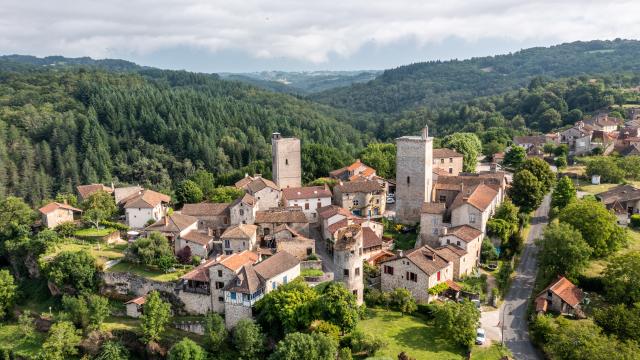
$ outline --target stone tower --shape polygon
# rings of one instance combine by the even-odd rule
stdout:
[[[272,166],[273,180],[280,188],[297,187],[301,187],[301,153],[300,140],[296,138],[283,138],[280,133],[272,133]]]
[[[396,169],[396,215],[399,222],[407,224],[417,224],[420,220],[421,210],[423,203],[431,201],[432,180],[433,176],[432,172],[433,150],[433,138],[428,137],[428,128],[426,125],[422,132],[421,136],[404,136],[396,139],[397,150]]]
[[[359,306],[363,303],[364,284],[363,281],[363,235],[361,225],[353,224],[339,230],[336,236],[333,255],[335,268],[334,280],[342,282],[348,290],[352,292],[356,297]]]

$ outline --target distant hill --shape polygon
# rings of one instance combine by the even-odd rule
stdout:
[[[474,58],[467,60],[435,61],[412,64],[385,71],[373,81],[328,90],[309,96],[314,100],[334,106],[362,112],[372,112],[395,113],[423,106],[439,106],[483,96],[499,94],[528,84],[532,78],[540,76],[558,78],[586,75],[603,75],[615,73],[640,71],[640,41],[632,40],[573,42],[550,47],[539,47],[527,49],[511,54]]]
[[[383,71],[371,70],[365,70],[361,71],[318,71],[300,72],[268,71],[249,73],[221,73],[220,76],[225,79],[241,81],[256,86],[273,91],[296,94],[311,94],[339,87],[348,86],[352,84],[366,82],[374,79]]]
[[[9,65],[9,62],[35,66],[59,67],[72,66],[83,66],[99,68],[104,70],[113,71],[137,71],[146,68],[129,61],[117,59],[103,59],[97,60],[89,57],[69,58],[61,56],[48,56],[43,58],[27,55],[5,55],[0,57],[0,63],[4,63],[5,65]]]

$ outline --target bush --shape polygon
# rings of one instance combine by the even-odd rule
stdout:
[[[178,259],[178,261],[182,264],[188,264],[192,262],[192,254],[191,249],[189,246],[185,246],[185,247],[179,250],[176,255]]]
[[[385,294],[381,291],[377,289],[374,288],[370,289],[366,288],[364,295],[364,300],[368,307],[382,306],[386,305],[386,299]]]
[[[301,276],[306,277],[318,277],[324,275],[324,273],[322,270],[316,269],[306,269],[301,271]]]
[[[69,221],[68,222],[64,222],[55,227],[54,229],[58,234],[58,235],[62,237],[69,238],[73,237],[75,233],[78,229],[77,225],[73,222]]]
[[[418,304],[417,307],[417,313],[421,314],[425,316],[429,319],[433,319],[434,317],[434,312],[436,305],[434,304]]]
[[[630,218],[630,223],[631,227],[635,228],[639,228],[640,226],[640,214],[632,214]]]
[[[355,330],[348,335],[345,340],[354,353],[364,353],[368,356],[373,356],[379,350],[387,346],[387,344],[384,340],[379,337],[369,334],[367,334],[359,330]]]
[[[100,225],[105,227],[108,228],[112,228],[119,231],[124,232],[129,231],[130,227],[124,224],[118,222],[103,220],[101,222],[100,220]]]
[[[576,281],[577,279],[577,285],[583,290],[589,292],[593,292],[600,293],[604,291],[604,285],[602,277],[597,276],[595,277],[591,277],[583,275],[578,275]]]
[[[306,260],[311,261],[319,260],[318,259],[318,258],[316,254],[312,254],[308,256],[307,256]]]
[[[200,256],[196,255],[193,255],[192,258],[192,265],[195,266],[199,266],[202,260]]]

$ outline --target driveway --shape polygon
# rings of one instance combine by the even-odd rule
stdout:
[[[516,270],[514,278],[500,310],[501,319],[504,323],[504,340],[506,345],[512,352],[516,360],[525,360],[542,359],[542,356],[529,340],[527,312],[528,301],[533,290],[537,270],[536,251],[534,240],[540,237],[548,221],[547,215],[550,207],[550,196],[547,195],[531,220],[531,225],[519,266]]]

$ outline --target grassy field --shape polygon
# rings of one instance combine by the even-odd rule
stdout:
[[[109,317],[103,324],[103,331],[124,330],[132,331],[138,334],[141,334],[140,321],[141,320],[127,317]],[[201,344],[204,344],[204,337],[200,335],[176,329],[171,326],[173,325],[168,325],[162,333],[162,341],[171,344],[175,343],[187,337]]]
[[[96,260],[99,266],[103,264],[107,261],[118,259],[124,257],[124,252],[127,247],[127,244],[110,245],[99,243],[83,243],[79,241],[71,240],[67,240],[69,241],[62,244],[56,245],[53,250],[44,256],[53,257],[58,253],[64,251],[70,251],[75,252],[83,250],[91,254]]]
[[[636,230],[629,229],[629,246],[625,248],[620,250],[611,256],[626,254],[633,251],[640,251],[640,231]],[[600,275],[608,263],[608,259],[605,258],[591,261],[588,268],[583,272],[584,275],[590,277],[595,277]]]
[[[12,349],[16,357],[30,359],[36,357],[40,351],[41,345],[44,341],[46,335],[39,332],[34,332],[33,338],[29,339],[25,338],[21,333],[18,325],[0,325],[0,346]]]
[[[471,360],[498,360],[505,356],[513,356],[508,349],[498,344],[494,344],[487,347],[483,347],[475,346],[472,352]]]
[[[107,272],[130,272],[143,277],[153,280],[163,282],[175,281],[191,269],[178,269],[174,272],[166,273],[159,270],[152,269],[142,265],[125,262],[121,262],[108,269]]]
[[[96,237],[105,236],[110,234],[116,231],[115,229],[111,228],[95,229],[94,227],[90,227],[90,228],[81,229],[76,231],[74,235],[81,237]]]
[[[608,190],[620,184],[605,184],[593,185],[588,182],[584,180],[580,180],[580,184],[576,184],[577,190],[586,192],[594,195]],[[629,183],[635,186],[640,186],[640,181],[629,181]],[[575,184],[575,179],[574,182]]]

